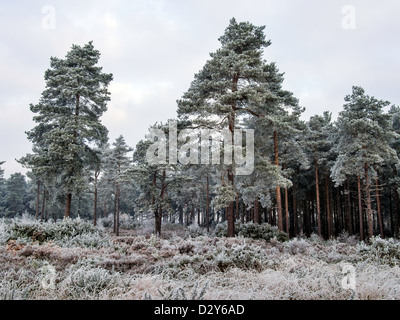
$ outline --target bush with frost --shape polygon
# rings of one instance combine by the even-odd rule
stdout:
[[[246,224],[236,223],[235,226],[235,235],[240,237],[249,238],[257,240],[264,240],[269,242],[273,239],[276,239],[281,242],[287,241],[289,238],[287,234],[279,230],[276,226],[272,226],[266,223],[262,224],[255,224],[251,222]],[[225,222],[217,225],[214,232],[217,237],[227,237],[227,223]]]
[[[66,275],[63,281],[57,285],[62,295],[69,299],[79,300],[88,299],[96,299],[102,291],[111,290],[119,285],[120,279],[120,274],[112,271],[107,270],[97,266],[89,261],[81,261],[74,265],[73,265],[66,270]]]
[[[91,248],[98,248],[109,245],[108,239],[101,233],[99,229],[93,226],[91,222],[85,221],[78,218],[74,220],[70,219],[65,219],[61,221],[42,223],[37,221],[14,219],[10,224],[5,226],[5,232],[3,232],[5,242],[12,240],[22,241],[27,243],[34,242],[41,244],[50,241],[60,246],[68,247],[81,246]]]
[[[400,241],[392,238],[388,239],[382,239],[380,236],[371,238],[369,244],[363,243],[358,244],[358,253],[364,257],[364,259],[370,259],[378,262],[383,264],[396,265],[400,265]]]

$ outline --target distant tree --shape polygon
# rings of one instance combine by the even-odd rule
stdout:
[[[132,155],[128,154],[134,150],[126,144],[124,137],[121,135],[113,142],[112,147],[107,153],[104,159],[104,174],[106,179],[111,183],[113,187],[114,199],[114,231],[118,237],[119,235],[120,227],[119,229],[120,207],[121,191],[130,179],[128,172],[132,163]]]
[[[5,199],[6,211],[6,215],[13,217],[17,215],[22,215],[25,211],[27,207],[26,199],[27,191],[27,184],[24,176],[20,173],[16,173],[11,175],[9,179],[6,180],[6,194]]]

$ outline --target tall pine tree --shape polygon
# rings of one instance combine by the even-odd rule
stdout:
[[[94,48],[93,43],[89,43],[83,46],[74,45],[63,60],[52,56],[50,66],[45,74],[46,88],[43,93],[38,104],[30,106],[32,112],[36,114],[33,119],[38,125],[28,133],[28,138],[35,146],[40,147],[41,151],[35,153],[33,162],[50,174],[57,177],[57,185],[65,194],[65,217],[69,217],[71,210],[72,195],[79,193],[83,189],[85,181],[82,177],[83,170],[92,157],[94,147],[106,142],[108,131],[101,123],[100,118],[107,109],[107,102],[111,99],[107,88],[112,80],[112,75],[103,73],[101,67],[97,66],[100,56],[100,52]]]

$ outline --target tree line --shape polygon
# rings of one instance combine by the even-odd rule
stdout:
[[[335,121],[328,110],[307,120],[301,118],[305,110],[294,95],[283,88],[284,75],[275,64],[264,59],[265,50],[271,45],[264,32],[265,28],[232,19],[219,41],[221,45],[195,76],[188,89],[177,102],[177,117],[164,123],[155,123],[133,149],[127,145],[122,135],[110,144],[107,128],[102,125],[101,119],[111,98],[108,89],[114,75],[105,73],[98,65],[100,53],[91,42],[83,46],[73,45],[64,59],[51,57],[50,68],[45,73],[46,87],[38,103],[30,106],[36,126],[26,134],[33,146],[32,152],[19,160],[29,171],[29,210],[39,219],[45,220],[78,215],[92,219],[97,224],[97,218],[112,215],[114,231],[119,236],[120,213],[125,213],[136,219],[154,219],[156,234],[161,235],[163,222],[176,223],[188,226],[195,223],[207,229],[219,222],[227,222],[228,236],[235,237],[235,224],[248,222],[272,224],[292,236],[317,234],[327,239],[346,232],[350,235],[358,235],[362,241],[377,235],[384,237],[398,236],[400,228],[400,204],[399,197],[400,107],[368,95],[363,88],[355,85],[344,99],[343,109]],[[199,145],[187,143],[190,137],[175,142],[186,148],[179,160],[154,163],[148,161],[149,150],[155,142],[153,131],[164,132],[167,139],[175,139],[170,131],[171,123],[177,124],[175,135],[192,128],[227,132],[234,140],[242,129],[254,129],[254,170],[250,175],[240,176],[233,161],[197,165],[188,160],[198,155]],[[211,152],[214,145],[224,146],[224,140],[203,141]],[[8,183],[1,179],[2,198],[12,191],[3,186]],[[230,156],[234,158],[235,152],[248,153],[247,146],[239,151],[233,148]],[[25,208],[7,210],[16,214]],[[156,156],[161,150],[153,150]],[[167,157],[177,157],[168,153]]]

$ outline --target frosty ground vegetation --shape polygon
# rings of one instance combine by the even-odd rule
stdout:
[[[342,300],[353,299],[357,300],[400,299],[400,241],[391,239],[372,238],[370,242],[361,242],[345,234],[335,240],[325,241],[315,235],[309,238],[286,239],[282,233],[267,225],[256,226],[252,224],[241,225],[235,238],[226,238],[223,234],[226,225],[220,225],[208,234],[198,227],[187,229],[179,225],[166,225],[163,237],[153,236],[149,222],[143,223],[142,228],[135,222],[136,228],[125,229],[118,238],[100,220],[99,227],[80,219],[43,223],[24,217],[0,220],[0,299],[30,299],[71,300],[126,299],[139,300],[143,299],[192,300],[200,299],[283,300]],[[346,290],[342,284],[345,275],[343,271],[346,264],[354,267],[356,278],[356,288]],[[261,231],[269,230],[272,236],[266,239],[257,234]]]

